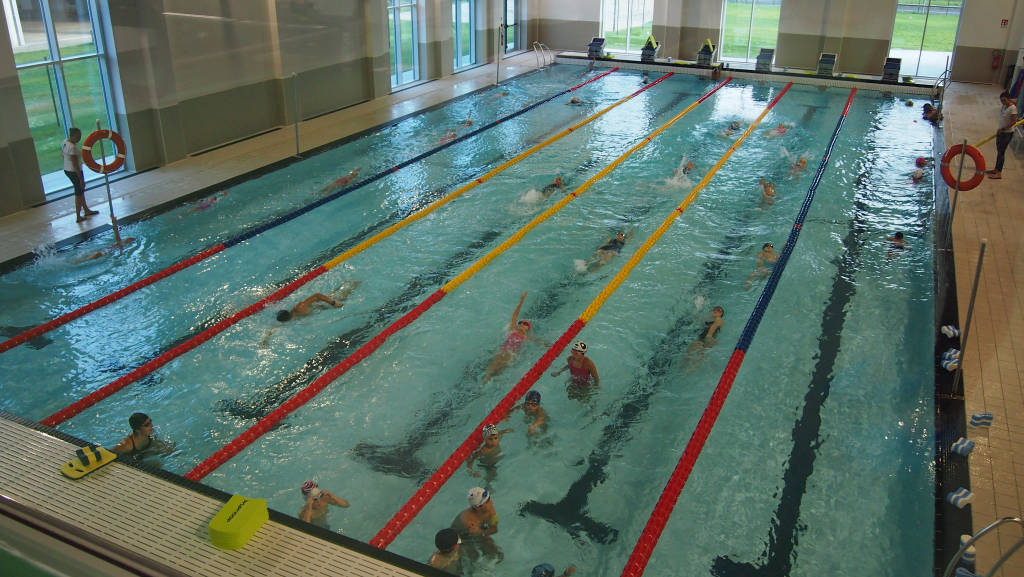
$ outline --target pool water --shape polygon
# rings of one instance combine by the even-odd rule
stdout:
[[[931,567],[933,526],[931,186],[910,182],[914,159],[931,151],[932,129],[896,96],[859,91],[794,252],[722,412],[648,566],[648,574],[928,575]],[[764,241],[780,251],[850,91],[794,85],[580,334],[601,375],[601,388],[587,400],[569,399],[563,379],[545,376],[536,385],[552,423],[541,438],[527,438],[521,414],[509,417],[496,477],[488,483],[502,522],[495,538],[505,558],[474,563],[473,575],[524,575],[538,562],[576,566],[586,575],[618,575],[702,412],[764,283],[750,277]],[[528,291],[522,312],[540,340],[553,343],[690,191],[671,175],[683,157],[694,162],[696,183],[735,141],[721,132],[730,121],[752,122],[783,85],[732,81],[514,246],[258,441],[203,480],[222,490],[267,498],[273,508],[296,515],[302,503],[298,487],[311,477],[352,504],[330,512],[331,528],[368,542],[547,348],[531,341],[509,368],[486,385],[481,380],[522,292]],[[554,201],[536,193],[559,175],[573,190],[711,88],[707,79],[677,74],[320,277],[283,301],[286,309],[314,291],[329,293],[346,282],[360,281],[342,310],[326,310],[282,326],[271,309],[258,313],[59,427],[75,436],[112,444],[123,435],[128,413],[145,410],[174,450],[160,461],[165,469],[182,475],[494,248]],[[328,204],[1,356],[4,409],[38,421],[236,311],[513,155],[643,87],[639,73],[618,72],[573,92],[586,104],[570,107],[568,94]],[[5,304],[0,325],[29,327],[76,308],[216,242],[311,202],[323,186],[358,166],[366,177],[430,148],[470,114],[478,126],[582,81],[584,68],[560,65],[397,123],[315,157],[233,187],[208,211],[187,204],[126,228],[138,240],[120,257],[73,264],[74,260],[112,242],[100,237],[64,252],[42,250],[36,262],[0,277]],[[483,482],[461,470],[388,549],[424,562],[433,550],[433,535],[466,506],[465,491]],[[634,234],[619,256],[599,270],[580,274],[574,266],[620,229]],[[687,351],[715,304],[727,311],[717,346],[696,354]],[[764,206],[757,180],[775,181],[778,200]],[[910,249],[893,252],[885,237],[903,230]],[[795,126],[780,138],[765,137],[770,127],[791,122]],[[792,159],[807,157],[808,170],[790,176]]]

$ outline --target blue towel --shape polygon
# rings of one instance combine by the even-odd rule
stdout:
[[[974,497],[973,493],[967,489],[962,487],[946,495],[946,501],[958,508],[962,509],[972,501]]]
[[[992,425],[994,420],[994,415],[991,413],[975,413],[971,415],[969,425],[972,427],[988,427]]]
[[[940,330],[944,335],[950,338],[955,338],[960,336],[960,332],[958,328],[952,325],[944,325]]]
[[[959,359],[961,354],[960,350],[955,348],[951,348],[944,352],[943,357],[944,361],[952,358]]]
[[[963,567],[958,567],[955,572],[955,577],[980,577],[974,573]]]
[[[976,560],[976,550],[974,545],[969,546],[961,556],[960,563],[972,569],[974,567]],[[971,535],[964,534],[960,536],[960,546],[962,547],[971,539]]]
[[[956,371],[959,367],[959,360],[954,358],[952,358],[943,360],[940,364],[940,366],[950,372]]]
[[[959,455],[968,456],[975,446],[975,441],[970,441],[963,437],[961,437],[956,442],[951,445],[951,450]]]

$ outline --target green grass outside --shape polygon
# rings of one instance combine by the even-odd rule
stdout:
[[[750,38],[750,58],[755,59],[761,48],[776,48],[780,13],[780,6],[767,6],[757,5],[754,9],[752,22],[750,3],[736,2],[728,2],[721,46],[719,50],[719,57],[734,58],[747,58],[748,26],[752,26],[754,34]]]
[[[61,144],[66,137],[65,127],[56,107],[56,80],[54,76],[59,70],[55,65],[21,70],[18,74],[31,132],[40,168],[41,175],[63,170]],[[107,115],[100,78],[97,58],[64,63],[64,74],[72,116],[75,122],[86,135],[94,130],[95,119],[100,118],[103,124],[107,126]],[[48,52],[44,50],[19,52],[15,54],[17,63],[37,62],[47,58]],[[94,52],[95,48],[91,43],[62,48],[63,56],[67,57]]]
[[[631,36],[630,52],[639,52],[646,41],[648,36],[651,32],[651,26],[639,25],[629,29],[623,28],[617,31],[605,31],[605,49],[612,51],[625,51],[627,35]]]
[[[959,19],[959,15],[932,14],[928,16],[927,25],[927,34],[924,39],[924,50],[928,51],[949,52],[953,51]],[[906,49],[917,50],[921,48],[921,41],[925,23],[925,14],[897,13],[894,25],[894,30],[891,47],[897,49]]]

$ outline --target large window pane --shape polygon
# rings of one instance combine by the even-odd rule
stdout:
[[[506,26],[505,35],[505,48],[506,52],[512,51],[520,48],[518,36],[517,32],[518,28],[517,5],[517,0],[506,0],[505,5],[505,22]]]
[[[87,0],[50,0],[50,9],[59,48],[62,58],[97,52]]]
[[[56,85],[53,68],[48,66],[20,70],[18,75],[29,123],[31,134],[34,142],[40,168],[42,174],[63,170],[61,146],[66,134],[58,102]]]
[[[781,7],[781,0],[727,0],[724,9],[721,44],[718,58],[735,61],[754,61],[762,48],[775,48],[777,44],[778,29]]]
[[[56,56],[51,54],[47,38],[41,7],[38,0],[18,0],[9,6],[5,0],[5,8],[16,8],[12,13],[5,10],[16,65],[52,60]]]
[[[606,50],[616,52],[639,53],[653,28],[653,0],[602,0],[602,36],[606,39],[605,46]]]
[[[415,58],[415,43],[416,41],[414,23],[414,7],[406,7],[399,10],[399,31],[401,47],[400,52],[401,60],[398,72],[400,79],[400,83],[410,82],[416,80],[416,72],[414,64]]]
[[[105,129],[110,127],[103,86],[100,73],[98,60],[93,59],[87,59],[64,63],[64,75],[70,108],[71,116],[75,125],[82,129],[84,134],[88,134],[96,129],[96,121],[100,120],[101,124]]]
[[[937,77],[945,70],[947,59],[951,57],[957,33],[962,5],[962,0],[920,0],[913,2],[902,2],[898,4],[889,56],[902,59],[900,71],[904,74]]]
[[[475,63],[475,42],[473,36],[473,22],[475,18],[472,0],[452,0],[454,57],[454,68],[459,69]]]

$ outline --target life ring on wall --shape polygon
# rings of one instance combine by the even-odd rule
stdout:
[[[957,183],[957,179],[952,175],[950,168],[950,163],[952,159],[961,154],[962,151],[974,161],[975,165],[975,174],[971,179],[959,182],[959,191],[968,191],[976,187],[983,181],[985,172],[985,161],[983,156],[977,148],[967,145],[965,150],[963,144],[956,144],[948,149],[941,158],[941,174],[946,184],[951,187],[955,187]]]
[[[82,159],[85,165],[95,172],[103,174],[112,172],[117,170],[124,165],[126,148],[124,140],[119,133],[111,130],[97,130],[88,135],[83,142],[82,147]],[[111,140],[115,148],[116,157],[110,165],[97,163],[94,159],[91,151],[93,145],[101,139],[107,139]]]

